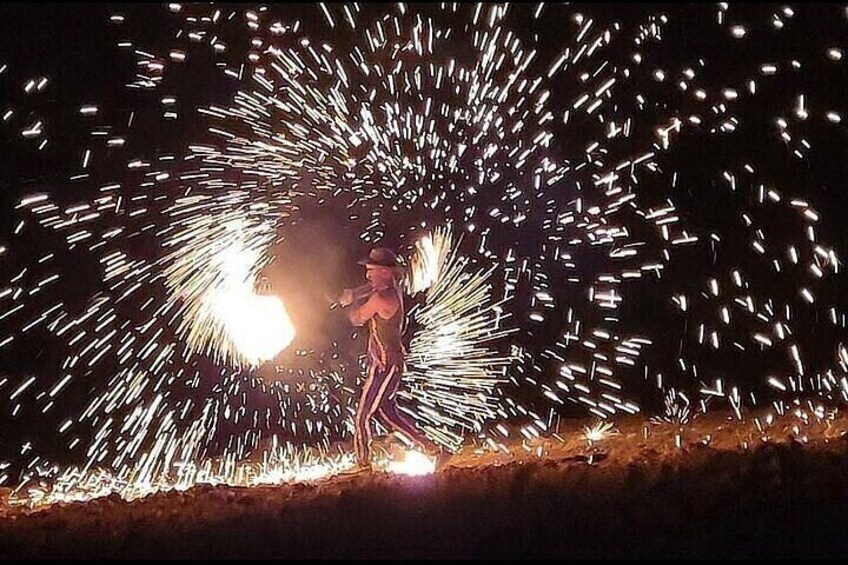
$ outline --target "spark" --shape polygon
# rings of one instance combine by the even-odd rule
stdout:
[[[602,421],[591,427],[585,426],[583,427],[584,435],[584,439],[591,444],[594,443],[600,442],[612,435],[617,433],[612,422],[604,422]]]

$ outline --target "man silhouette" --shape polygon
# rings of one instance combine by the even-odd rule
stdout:
[[[368,352],[368,370],[355,417],[354,442],[357,460],[360,467],[370,467],[371,418],[376,417],[391,431],[400,433],[425,451],[434,452],[439,450],[439,446],[429,439],[410,421],[399,413],[395,401],[395,395],[399,387],[405,366],[405,352],[402,341],[402,336],[405,318],[402,288],[399,283],[401,270],[396,253],[386,248],[374,248],[367,258],[358,262],[366,267],[366,284],[354,289],[346,289],[339,298],[338,303],[344,307],[354,305],[347,314],[353,326],[369,326]]]

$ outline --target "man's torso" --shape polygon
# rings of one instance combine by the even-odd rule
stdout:
[[[404,351],[402,340],[404,313],[403,296],[398,287],[391,287],[378,292],[382,298],[392,302],[396,302],[397,307],[391,317],[387,319],[382,317],[379,313],[374,315],[369,321],[369,332],[368,352],[370,358],[384,366],[388,366],[402,363],[404,358]]]

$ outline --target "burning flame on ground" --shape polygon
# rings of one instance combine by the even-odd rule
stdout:
[[[413,476],[420,476],[432,474],[436,471],[436,462],[425,454],[414,450],[405,452],[403,459],[400,461],[391,461],[386,465],[386,469],[389,473]]]

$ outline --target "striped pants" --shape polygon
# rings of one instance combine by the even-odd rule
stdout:
[[[371,418],[376,417],[392,432],[399,432],[423,449],[437,448],[436,444],[430,440],[408,419],[398,412],[395,402],[395,395],[399,387],[403,372],[403,361],[384,364],[372,360],[369,366],[366,380],[364,384],[354,422],[354,443],[358,464],[367,466],[370,462]]]

